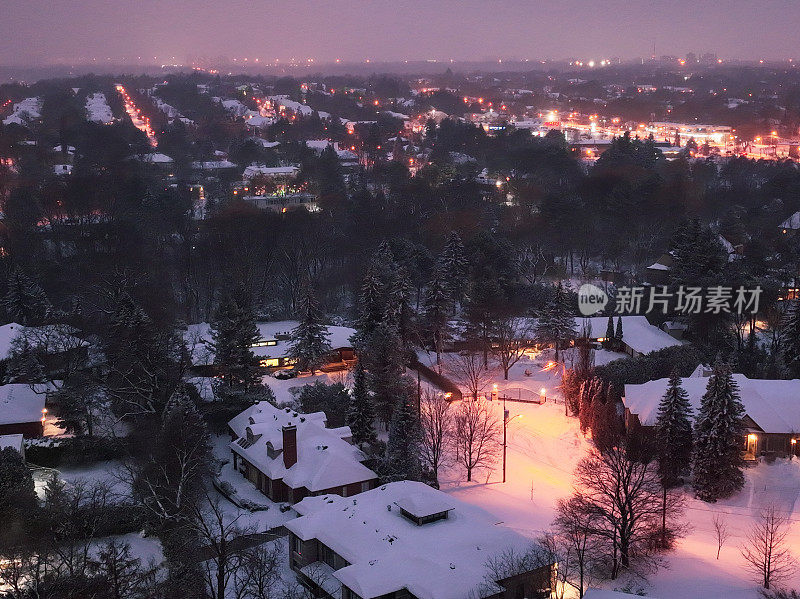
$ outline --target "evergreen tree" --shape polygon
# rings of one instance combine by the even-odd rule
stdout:
[[[712,502],[729,496],[741,489],[744,484],[743,461],[741,454],[741,440],[744,432],[742,422],[744,409],[740,399],[738,387],[728,366],[718,361],[710,378],[695,424],[695,444],[692,462],[694,478],[694,488],[699,499]]]
[[[219,368],[221,378],[228,390],[236,392],[247,392],[260,385],[260,370],[257,359],[252,350],[253,345],[259,341],[260,335],[253,316],[241,294],[227,296],[221,303],[211,324],[212,349],[215,355],[215,363]]]
[[[570,304],[568,293],[560,281],[556,287],[554,295],[546,307],[538,320],[536,328],[536,335],[540,341],[552,345],[555,349],[555,358],[559,360],[559,351],[569,343],[576,335],[576,323],[573,309]]]
[[[314,384],[303,386],[298,397],[300,408],[304,413],[325,412],[327,425],[332,428],[337,428],[345,425],[350,406],[350,396],[342,383],[338,382],[329,385],[318,380]]]
[[[356,348],[367,353],[369,340],[376,328],[385,321],[390,288],[396,266],[393,254],[388,244],[384,242],[380,246],[370,261],[362,285],[358,305],[358,314],[356,322],[356,333],[353,339]]]
[[[324,316],[318,305],[312,285],[308,282],[304,287],[298,308],[299,316],[299,325],[291,332],[291,344],[288,356],[296,360],[295,368],[300,371],[310,371],[315,375],[316,369],[323,365],[326,356],[331,350],[328,340],[328,330],[324,323]]]
[[[25,539],[28,525],[32,522],[38,508],[38,502],[31,473],[27,467],[20,453],[11,448],[0,449],[0,549],[16,543]]]
[[[788,309],[784,320],[781,335],[781,349],[783,356],[785,366],[789,369],[791,376],[796,378],[800,377],[800,301],[794,300]]]
[[[366,360],[365,367],[368,367],[369,377],[369,386],[373,396],[378,415],[385,424],[389,424],[395,407],[400,399],[407,393],[407,384],[403,376],[404,368],[402,345],[396,332],[389,324],[383,324],[376,329],[370,340],[370,354],[360,354],[360,359]]]
[[[413,311],[411,305],[411,299],[413,288],[406,268],[402,266],[396,266],[386,291],[386,298],[383,322],[391,325],[396,330],[404,352],[410,350],[414,333]]]
[[[605,340],[609,341],[613,340],[615,336],[615,332],[613,320],[613,316],[609,316],[608,319],[607,326],[605,334]]]
[[[441,364],[441,355],[448,330],[452,304],[451,297],[444,277],[437,266],[434,270],[433,277],[426,290],[423,311],[424,309],[425,328],[436,352],[437,364]]]
[[[408,480],[420,481],[423,477],[420,446],[421,436],[418,419],[411,402],[407,398],[400,403],[393,416],[389,432],[386,457],[381,469],[383,478],[387,481]]]
[[[15,268],[10,275],[8,282],[8,288],[3,304],[8,320],[24,325],[37,325],[44,324],[53,308],[42,288],[20,268]]]
[[[691,421],[692,409],[688,399],[688,394],[681,386],[681,380],[676,370],[670,376],[667,389],[660,403],[656,423],[656,448],[661,476],[665,486],[674,486],[678,481],[681,474],[688,471],[691,465],[692,449],[692,428]]]
[[[184,347],[174,330],[161,330],[128,293],[123,292],[110,298],[113,314],[101,333],[104,341],[103,346],[106,362],[105,390],[116,413],[125,415],[155,414],[161,411],[180,380],[180,364]]]
[[[354,382],[350,407],[347,416],[347,423],[351,430],[353,443],[363,450],[365,445],[373,445],[377,440],[377,435],[374,427],[375,415],[373,403],[367,388],[366,372],[360,360],[354,374]]]
[[[614,335],[614,339],[617,343],[621,343],[623,336],[623,332],[621,316],[617,320],[616,329]]]
[[[464,245],[460,237],[456,231],[451,231],[446,241],[438,260],[438,266],[451,296],[454,300],[460,300],[463,296],[466,285],[469,272],[469,263],[466,257],[466,253]]]

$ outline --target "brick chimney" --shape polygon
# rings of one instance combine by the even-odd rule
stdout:
[[[297,431],[296,426],[282,426],[283,442],[283,456],[284,464],[287,469],[292,467],[297,461]]]

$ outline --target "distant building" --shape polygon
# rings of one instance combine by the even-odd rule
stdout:
[[[44,425],[47,411],[45,407],[46,399],[45,393],[38,393],[26,384],[9,384],[0,386],[0,435],[22,435],[26,438],[42,437],[44,430]]]
[[[295,503],[309,496],[335,494],[347,497],[373,489],[377,482],[377,474],[363,464],[367,457],[350,442],[351,432],[349,427],[326,428],[325,413],[302,414],[287,408],[282,410],[263,400],[247,409],[228,422],[233,440],[230,445],[233,459],[233,468],[255,485],[258,490],[275,502]]]
[[[277,321],[273,322],[258,323],[260,338],[252,347],[253,352],[259,360],[262,367],[271,370],[290,367],[294,364],[289,356],[291,331],[298,325],[298,321]],[[193,368],[200,374],[213,374],[214,354],[211,344],[211,332],[209,323],[190,324],[185,334],[185,339],[190,352]],[[320,370],[324,372],[332,372],[346,369],[355,364],[356,359],[350,338],[355,332],[353,328],[337,326],[328,326],[328,342],[332,348]]]
[[[351,498],[332,496],[309,497],[294,506],[300,517],[285,524],[289,534],[290,566],[302,584],[316,597],[339,597],[346,599],[462,599],[471,597],[489,599],[550,598],[556,566],[529,539],[500,524],[488,513],[419,482],[400,481],[387,484]],[[501,555],[528,556],[529,560],[512,560],[498,571],[488,567],[488,561]]]
[[[613,323],[616,330],[618,317],[622,319],[622,330],[623,334],[619,349],[633,357],[637,357],[643,355],[669,347],[680,345],[682,344],[668,333],[651,324],[644,315],[612,316]],[[576,318],[576,329],[580,332],[587,323],[590,328],[590,336],[585,341],[604,343],[609,342],[605,338],[608,322],[608,316],[596,316],[588,318]]]

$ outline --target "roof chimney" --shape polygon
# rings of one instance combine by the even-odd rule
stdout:
[[[282,428],[283,438],[283,456],[284,464],[287,469],[292,467],[297,461],[297,431],[296,426],[285,426]]]

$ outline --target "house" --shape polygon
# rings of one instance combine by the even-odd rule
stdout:
[[[618,318],[622,318],[622,337],[620,350],[630,355],[636,357],[668,347],[682,345],[679,341],[668,333],[649,323],[645,315],[628,315],[620,317],[612,316],[615,331],[617,324]],[[579,333],[588,325],[590,335],[583,341],[606,343],[605,334],[607,330],[608,316],[585,318],[576,318],[576,328]]]
[[[793,214],[785,220],[778,226],[780,230],[783,235],[792,235],[796,233],[800,228],[800,211]]]
[[[9,362],[13,356],[15,346],[30,348],[42,364],[47,375],[57,375],[77,364],[85,363],[88,358],[89,343],[77,337],[78,330],[68,325],[56,324],[34,327],[25,327],[15,322],[0,326],[0,377],[5,377],[8,373]]]
[[[739,373],[732,375],[739,388],[741,400],[745,409],[744,426],[746,431],[742,441],[742,450],[748,458],[753,459],[763,455],[800,455],[798,448],[800,436],[800,379],[788,380],[772,380],[750,379]],[[630,430],[652,430],[656,423],[658,406],[667,389],[668,377],[635,385],[625,385],[623,401],[626,427]],[[692,376],[682,379],[682,386],[686,391],[695,415],[699,412],[702,397],[705,393],[711,371],[701,366]]]
[[[27,438],[41,437],[43,435],[45,418],[47,411],[45,407],[46,397],[44,393],[36,391],[26,384],[9,384],[0,386],[0,435],[16,435],[20,434]]]
[[[276,369],[292,367],[293,363],[289,356],[291,345],[291,331],[300,324],[296,321],[276,321],[256,324],[259,330],[260,338],[252,347],[253,352],[260,361],[260,365],[266,369]],[[320,371],[327,372],[347,369],[355,364],[356,358],[350,338],[355,332],[353,328],[337,326],[328,326],[328,342],[332,349]],[[214,354],[211,345],[211,332],[209,323],[190,324],[184,336],[191,355],[193,367],[198,371],[211,370],[214,363]]]
[[[359,449],[350,443],[351,432],[349,427],[326,428],[325,413],[301,414],[288,408],[280,409],[263,400],[247,409],[228,422],[233,440],[230,445],[233,457],[233,467],[255,485],[257,489],[273,501],[295,503],[308,496],[338,494],[347,497],[372,489],[377,484],[377,475],[362,463],[367,458]]]
[[[555,564],[538,553],[538,547],[518,533],[497,523],[497,519],[484,511],[419,482],[401,481],[387,484],[351,498],[330,495],[306,498],[293,507],[301,516],[288,522],[290,566],[301,583],[316,597],[340,597],[344,599],[463,599],[469,597],[506,599],[551,597]],[[492,569],[488,562],[502,555],[530,556],[530,561],[511,560],[502,568]]]

